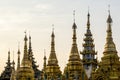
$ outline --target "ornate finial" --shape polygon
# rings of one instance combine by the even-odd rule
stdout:
[[[89,14],[90,7],[88,5],[88,12]]]
[[[46,56],[46,50],[44,48],[44,56]]]
[[[24,34],[25,32],[25,36],[24,41],[27,41],[27,34],[25,30]]]
[[[31,42],[31,38],[30,31],[29,32],[29,44]]]
[[[8,52],[8,62],[10,62],[10,49]]]
[[[87,26],[88,30],[90,27],[90,17],[89,10],[89,6],[88,8],[88,13],[87,17],[88,16]]]
[[[31,37],[29,33],[29,49],[31,49]]]
[[[43,66],[45,71],[46,65],[46,58],[47,60],[46,55],[46,50],[44,48],[44,65]]]
[[[73,10],[73,20],[75,23],[75,10]]]
[[[44,60],[47,60],[46,59],[46,50],[44,48]],[[45,62],[46,62],[47,61],[45,61]]]
[[[54,24],[52,24],[52,28],[53,26],[52,31],[52,35],[50,36],[54,37]]]
[[[108,11],[109,15],[108,16],[107,23],[112,23],[113,22],[110,14],[110,5],[108,5]]]
[[[110,15],[110,3],[108,6],[108,12]]]
[[[52,32],[54,32],[54,24],[52,24]]]

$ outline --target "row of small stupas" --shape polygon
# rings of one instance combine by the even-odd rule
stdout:
[[[85,35],[83,47],[83,50],[79,53],[76,39],[77,39],[76,35],[76,31],[77,27],[75,21],[74,22],[72,27],[73,31],[73,33],[72,40],[73,40],[68,62],[64,69],[63,73],[62,75],[62,71],[60,69],[60,65],[59,67],[58,62],[55,50],[55,36],[54,31],[52,31],[51,40],[51,49],[48,61],[48,63],[46,62],[47,60],[46,56],[44,56],[44,61],[43,68],[41,71],[39,70],[34,57],[31,45],[31,37],[29,37],[29,48],[27,48],[27,36],[25,33],[24,44],[24,53],[23,58],[21,63],[20,60],[20,51],[18,48],[18,56],[17,69],[15,69],[15,63],[10,61],[10,52],[8,52],[8,60],[6,64],[7,64],[4,71],[1,73],[0,80],[120,80],[120,63],[116,48],[116,47],[113,41],[112,34],[112,29],[111,27],[112,23],[112,19],[109,12],[107,23],[107,33],[106,42],[103,53],[103,57],[102,57],[100,62],[98,62],[96,57],[94,56],[98,54],[97,53],[95,50],[94,39],[93,41],[92,34],[90,28],[90,15],[88,12],[87,19],[88,17],[87,24],[87,29]],[[82,59],[80,59],[80,54],[82,55]]]

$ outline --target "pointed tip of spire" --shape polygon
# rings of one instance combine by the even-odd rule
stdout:
[[[90,18],[89,7],[88,8],[88,13],[87,18],[88,16],[87,25],[88,30],[90,27]]]
[[[44,56],[46,56],[46,50],[44,48]]]
[[[18,42],[18,50],[17,54],[20,54],[20,42]]]
[[[46,59],[46,50],[44,48],[44,59]]]
[[[52,37],[56,36],[54,34],[54,24],[52,24],[53,29],[52,27],[52,33],[51,37]]]
[[[75,29],[77,28],[75,21],[75,10],[73,10],[73,20],[74,22],[72,28]]]
[[[29,41],[31,39],[30,30],[29,32]]]
[[[90,16],[89,11],[90,10],[88,5],[88,18]]]
[[[9,48],[8,54],[10,54],[10,50]]]
[[[24,41],[27,41],[27,34],[25,30],[24,34],[25,32],[25,36]]]
[[[110,5],[108,5],[108,11],[109,15],[108,16],[107,23],[112,23],[113,22],[110,14]]]
[[[74,22],[72,27],[73,29],[77,29],[76,23]]]

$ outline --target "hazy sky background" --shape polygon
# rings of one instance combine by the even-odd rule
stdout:
[[[113,26],[112,26],[114,42],[115,42],[119,57],[120,55],[120,37],[119,33],[120,29],[120,0],[1,0],[0,3],[0,72],[3,71],[7,61],[9,48],[10,49],[11,55],[11,62],[13,59],[13,52],[14,54],[14,60],[17,61],[18,42],[20,42],[21,59],[22,59],[23,53],[24,43],[23,38],[24,40],[24,31],[26,30],[28,35],[29,35],[29,31],[32,38],[32,46],[35,59],[36,60],[38,65],[39,65],[39,69],[42,69],[43,65],[44,48],[45,50],[46,48],[46,55],[48,59],[50,52],[51,36],[52,28],[52,24],[54,24],[55,32],[55,39],[56,53],[62,72],[68,60],[71,48],[72,40],[72,35],[73,15],[73,10],[76,10],[76,14],[77,34],[77,42],[79,51],[83,50],[82,46],[84,35],[86,31],[86,24],[87,20],[88,6],[90,7],[90,14],[91,30],[93,35],[95,46],[96,51],[98,51],[98,59],[100,60],[103,55],[105,41],[106,35],[106,29],[107,27],[106,20],[108,16],[108,6],[110,3],[111,7],[111,14],[113,21]]]

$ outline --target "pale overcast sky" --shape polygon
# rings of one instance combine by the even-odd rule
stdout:
[[[13,59],[13,52],[15,61],[17,61],[18,42],[20,42],[21,58],[22,60],[23,53],[23,49],[24,43],[23,38],[24,40],[24,31],[26,30],[29,36],[29,31],[32,38],[32,46],[35,59],[36,60],[38,65],[39,65],[39,69],[42,69],[43,65],[43,61],[44,49],[46,49],[46,54],[48,59],[50,52],[50,51],[52,24],[54,24],[55,32],[55,38],[56,54],[62,71],[68,61],[69,56],[71,48],[72,40],[72,35],[73,15],[73,10],[76,10],[76,16],[75,20],[77,25],[77,42],[79,51],[83,50],[82,46],[84,35],[86,31],[86,24],[87,20],[88,6],[90,7],[90,11],[89,9],[90,14],[91,30],[93,35],[95,46],[96,51],[98,51],[98,55],[99,61],[103,54],[106,35],[106,29],[107,27],[106,20],[108,16],[108,7],[109,3],[111,6],[110,11],[111,9],[111,15],[113,20],[113,24],[112,26],[114,42],[115,42],[119,56],[120,56],[120,37],[119,33],[120,29],[120,0],[1,0],[0,3],[0,57],[0,72],[3,70],[6,65],[7,58],[9,49],[10,49],[11,55],[11,62]]]

